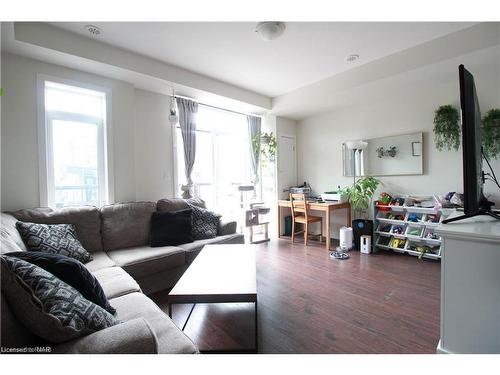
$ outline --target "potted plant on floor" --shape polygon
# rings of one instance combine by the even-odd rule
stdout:
[[[360,235],[363,234],[373,235],[373,221],[369,219],[369,210],[375,192],[380,182],[379,180],[374,177],[368,176],[360,179],[353,184],[353,186],[344,188],[341,190],[341,194],[345,194],[347,196],[353,210],[354,216],[354,220],[352,220],[352,224],[355,246],[355,248],[359,250],[360,246]]]

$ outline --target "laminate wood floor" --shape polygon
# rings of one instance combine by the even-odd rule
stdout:
[[[439,338],[440,278],[440,263],[432,260],[421,260],[411,256],[386,252],[367,255],[354,251],[350,252],[351,258],[343,261],[332,260],[322,244],[311,241],[308,247],[298,242],[292,244],[290,240],[282,239],[265,244],[256,245],[259,334],[259,353],[435,353]],[[252,347],[254,338],[254,304],[235,303],[231,304],[197,304],[184,330],[202,350],[244,349]],[[174,305],[173,318],[177,325],[182,328],[192,305]],[[167,313],[167,291],[152,296],[156,303]]]

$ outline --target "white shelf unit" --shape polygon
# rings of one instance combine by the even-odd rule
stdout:
[[[379,206],[375,201],[374,208],[374,246],[376,251],[380,249],[386,250],[390,250],[415,256],[422,256],[425,258],[437,260],[441,259],[441,250],[442,242],[440,237],[434,238],[427,238],[428,233],[434,233],[435,229],[448,214],[438,207],[430,208],[403,206]],[[423,254],[416,250],[416,246],[429,246],[433,251]]]

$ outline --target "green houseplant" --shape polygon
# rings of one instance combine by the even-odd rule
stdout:
[[[459,111],[451,105],[442,105],[435,111],[434,124],[434,135],[436,148],[440,151],[447,150],[449,151],[454,150],[458,150],[460,143]]]
[[[253,138],[252,141],[254,145],[254,148],[259,149],[260,147],[260,152],[263,157],[270,161],[274,161],[276,153],[277,145],[277,141],[273,133],[273,132],[268,133],[264,132],[264,133],[258,135]]]
[[[375,192],[380,182],[379,180],[374,177],[368,176],[362,178],[355,182],[352,186],[341,189],[341,194],[346,195],[351,205],[355,215],[353,216],[357,217],[364,216],[365,218],[368,216],[367,212],[371,204],[372,199]]]
[[[492,109],[487,112],[486,116],[482,119],[482,138],[483,152],[487,158],[493,158],[497,159],[500,155],[500,109]]]

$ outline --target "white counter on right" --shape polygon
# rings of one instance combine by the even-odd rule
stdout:
[[[500,222],[487,216],[477,217],[447,224],[441,224],[436,231],[443,238],[441,266],[441,314],[440,341],[437,349],[437,353],[500,353]],[[462,213],[454,213],[451,217]]]

